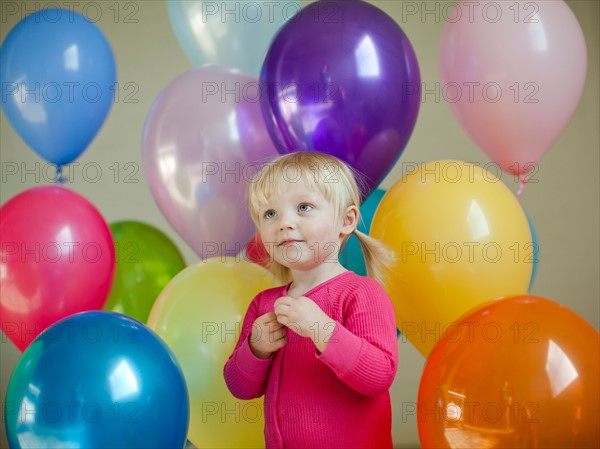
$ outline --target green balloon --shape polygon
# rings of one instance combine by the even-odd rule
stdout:
[[[145,223],[134,221],[121,221],[110,224],[110,228],[115,242],[115,255],[116,263],[115,276],[110,294],[105,304],[104,309],[124,314],[146,323],[153,305],[159,294],[174,276],[187,266],[179,250],[175,245],[163,232]]]

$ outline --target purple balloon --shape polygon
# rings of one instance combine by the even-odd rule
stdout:
[[[374,6],[359,0],[322,0],[311,4],[300,11],[284,25],[274,39],[265,58],[260,79],[264,94],[260,99],[262,110],[270,135],[281,154],[297,151],[318,151],[331,154],[345,161],[364,176],[363,197],[367,196],[383,179],[399,158],[409,139],[415,124],[421,100],[420,75],[417,59],[411,44],[402,30],[389,16]]]

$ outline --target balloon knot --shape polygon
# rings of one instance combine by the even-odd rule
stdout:
[[[517,192],[516,191],[516,195],[520,200],[526,185],[529,182],[530,178],[524,175],[519,175],[519,188]]]
[[[59,184],[64,184],[67,180],[68,179],[64,176],[63,175],[63,170],[62,165],[55,164],[56,168],[56,173],[54,181]]]

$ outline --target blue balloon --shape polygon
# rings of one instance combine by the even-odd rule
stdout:
[[[356,236],[352,235],[348,240],[340,253],[339,259],[341,264],[349,270],[354,271],[357,275],[367,276],[364,258],[360,244]],[[381,189],[376,189],[369,195],[365,201],[361,204],[360,211],[362,220],[356,229],[368,235],[374,214],[381,200],[386,192]]]
[[[5,402],[5,419],[9,446],[13,449],[28,448],[183,448],[186,443],[189,420],[189,402],[187,388],[181,368],[166,344],[150,329],[138,321],[118,313],[106,311],[93,311],[74,314],[52,325],[36,338],[24,352],[10,379]]]
[[[78,13],[69,10],[49,8],[27,16],[12,29],[4,41],[0,61],[0,77],[2,89],[2,106],[11,125],[29,146],[44,159],[59,166],[73,161],[86,149],[101,127],[110,109],[114,97],[116,69],[111,47],[98,27]]]

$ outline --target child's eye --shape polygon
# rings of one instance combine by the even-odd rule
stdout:
[[[275,217],[277,215],[275,210],[271,209],[265,212],[263,216],[266,219],[271,219]]]
[[[301,203],[300,205],[299,203],[298,210],[300,212],[307,212],[311,210],[312,208],[313,207],[309,204],[305,203]]]

